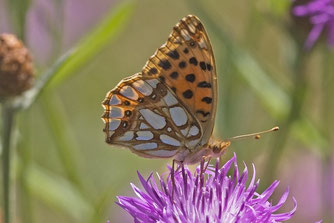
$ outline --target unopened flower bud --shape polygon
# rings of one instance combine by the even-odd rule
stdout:
[[[1,34],[0,37],[0,100],[19,95],[31,87],[34,79],[34,74],[32,60],[30,54],[28,50],[21,41],[17,39],[15,35],[9,34]]]

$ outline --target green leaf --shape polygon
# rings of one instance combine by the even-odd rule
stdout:
[[[290,100],[288,96],[270,77],[250,55],[246,52],[241,50],[234,46],[233,48],[234,52],[234,55],[232,59],[237,70],[241,78],[245,80],[246,82],[256,94],[259,98],[263,104],[271,114],[271,115],[277,119],[281,119],[287,116],[288,112],[290,108]]]
[[[29,189],[34,197],[36,197],[50,206],[63,212],[66,213],[78,222],[85,222],[88,217],[92,215],[94,209],[89,203],[78,191],[73,185],[63,178],[36,165],[32,165],[29,170],[27,176],[27,184]]]
[[[125,1],[115,8],[112,9],[98,27],[95,28],[89,35],[82,39],[71,55],[67,59],[62,66],[56,72],[51,82],[52,86],[56,85],[60,83],[70,76],[74,74],[79,68],[88,63],[88,61],[92,58],[107,44],[118,34],[121,32],[122,28],[124,28],[132,14],[135,4],[133,1]]]

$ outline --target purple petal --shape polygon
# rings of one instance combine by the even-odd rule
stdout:
[[[155,181],[151,173],[146,181],[139,173],[137,173],[144,190],[139,189],[135,185],[131,184],[137,198],[118,196],[118,200],[117,204],[132,215],[135,222],[159,222],[163,223],[176,222],[231,222],[276,222],[290,219],[295,212],[297,206],[295,201],[294,209],[289,212],[278,214],[276,213],[286,201],[289,193],[288,189],[283,194],[277,204],[273,206],[268,200],[278,185],[278,180],[271,185],[261,194],[255,193],[259,180],[255,184],[255,168],[253,164],[253,173],[250,183],[247,188],[248,169],[246,165],[240,176],[237,164],[236,154],[220,168],[217,164],[215,168],[209,166],[205,172],[200,175],[200,166],[197,167],[195,173],[191,173],[187,166],[182,167],[180,171],[175,171],[175,177],[174,200],[171,202],[171,193],[172,189],[171,180],[171,169],[169,169],[169,174],[165,180],[157,174],[159,181]],[[233,176],[227,175],[232,166],[233,163]]]

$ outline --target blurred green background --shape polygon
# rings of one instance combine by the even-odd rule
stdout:
[[[130,181],[138,185],[137,170],[147,177],[150,172],[165,172],[172,160],[154,160],[139,157],[127,150],[106,145],[101,117],[103,110],[101,103],[107,93],[123,78],[138,72],[157,48],[165,42],[173,26],[183,17],[189,14],[197,15],[205,25],[213,46],[218,69],[219,95],[218,111],[216,119],[215,136],[221,139],[232,136],[267,129],[279,124],[280,132],[263,136],[260,140],[246,140],[233,143],[223,158],[227,161],[236,151],[240,164],[244,160],[249,167],[255,162],[257,176],[261,181],[259,191],[269,186],[274,179],[280,180],[280,185],[273,198],[273,204],[289,185],[291,192],[284,210],[290,210],[293,205],[291,195],[297,199],[298,209],[291,222],[314,222],[321,219],[333,220],[334,194],[331,190],[334,184],[333,145],[334,104],[333,97],[334,78],[333,53],[325,43],[320,43],[313,49],[308,51],[302,46],[306,36],[303,27],[299,27],[290,16],[290,0],[224,1],[175,0],[163,1],[145,0],[141,1],[73,0],[0,0],[0,33],[9,32],[17,34],[31,51],[34,60],[38,78],[48,71],[59,57],[70,49],[75,49],[55,73],[54,77],[32,106],[18,114],[14,134],[12,184],[15,188],[13,199],[13,210],[14,222],[30,223],[35,222],[119,222],[131,222],[131,217],[115,204],[116,195],[132,195]]]

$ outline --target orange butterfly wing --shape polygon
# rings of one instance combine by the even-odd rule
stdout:
[[[212,134],[214,124],[217,102],[217,85],[216,66],[211,44],[203,25],[196,16],[190,15],[181,20],[174,28],[167,42],[155,52],[144,67],[142,72],[144,76],[158,76],[164,79],[165,83],[173,90],[178,98],[192,114],[194,114],[200,123],[203,130],[202,145],[209,140]]]

